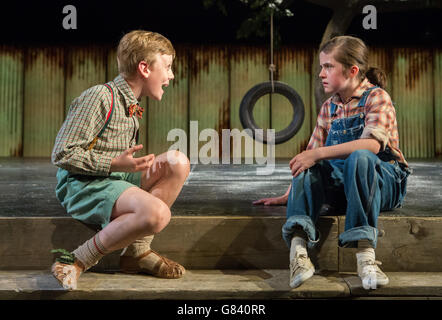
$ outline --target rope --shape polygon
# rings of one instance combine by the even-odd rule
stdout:
[[[273,59],[273,10],[271,10],[270,23],[270,53],[271,59],[269,67],[270,73],[271,82],[272,88],[272,93],[274,93],[274,73],[276,69]]]

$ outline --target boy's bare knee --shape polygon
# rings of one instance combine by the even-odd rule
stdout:
[[[175,175],[179,175],[181,177],[187,178],[188,175],[190,171],[190,162],[187,156],[181,152],[176,150],[170,150],[172,151],[168,151],[167,156],[168,163],[172,171]]]
[[[171,218],[171,214],[170,210],[166,204],[162,201],[158,201],[151,209],[144,213],[143,218],[143,229],[150,233],[158,233],[164,229],[169,223]]]

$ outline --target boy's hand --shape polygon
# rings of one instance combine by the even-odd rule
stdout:
[[[264,198],[253,202],[253,205],[276,206],[279,205],[283,205],[287,204],[287,201],[288,199],[286,195],[283,195],[283,196],[271,198]]]
[[[125,151],[119,156],[113,159],[111,165],[111,172],[136,172],[145,170],[149,169],[152,165],[155,158],[154,154],[150,154],[143,157],[137,158],[133,157],[134,153],[142,149],[144,145],[137,145],[131,148],[130,148]]]
[[[316,164],[317,159],[317,155],[315,149],[311,149],[313,150],[307,150],[302,152],[297,155],[291,160],[289,165],[292,173],[293,177],[297,177],[300,173],[308,169]]]

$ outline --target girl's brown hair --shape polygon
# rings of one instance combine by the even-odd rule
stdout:
[[[141,30],[134,30],[124,35],[120,41],[117,50],[117,55],[118,69],[119,73],[126,77],[130,78],[135,74],[140,61],[145,61],[150,65],[154,65],[156,53],[172,55],[175,59],[175,51],[170,41],[165,37],[158,33]]]
[[[328,54],[332,52],[334,53],[333,57],[338,62],[342,64],[345,70],[349,69],[354,65],[359,66],[359,71],[358,76],[361,81],[366,77],[371,83],[385,89],[386,83],[386,74],[381,69],[368,66],[368,48],[362,40],[358,38],[350,36],[338,36],[329,40],[320,47],[319,52],[323,52]]]

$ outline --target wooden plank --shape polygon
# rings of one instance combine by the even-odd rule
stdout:
[[[13,156],[22,156],[23,152],[22,141],[23,137],[22,133],[23,129],[23,89],[24,69],[23,60],[24,58],[23,49],[10,46],[0,46],[0,156],[4,157]]]
[[[149,99],[149,105],[147,117],[148,119],[148,153],[160,154],[166,152],[176,141],[167,141],[168,133],[174,129],[181,129],[188,135],[188,127],[189,123],[188,118],[188,87],[189,83],[188,78],[188,56],[186,47],[176,47],[176,57],[173,63],[172,68],[174,75],[174,79],[170,81],[168,88],[164,88],[164,93],[161,101]],[[187,153],[189,149],[181,151]],[[171,138],[178,140],[178,138],[172,137]],[[185,142],[187,143],[187,137]]]
[[[277,75],[276,79],[286,83],[295,89],[302,98],[304,105],[305,115],[302,127],[295,136],[288,141],[276,146],[276,157],[289,158],[293,157],[306,148],[312,132],[311,121],[311,114],[310,109],[313,105],[311,99],[311,74],[312,58],[313,52],[311,48],[299,48],[285,47],[275,52],[276,59]],[[272,126],[277,132],[287,127],[293,116],[293,111],[291,105],[286,98],[278,94],[279,95],[272,95],[272,117],[271,115]]]
[[[226,305],[214,310],[209,307],[208,313],[196,318],[215,318],[211,312],[220,314],[229,312],[230,315],[247,314],[258,314],[262,315],[275,314],[266,301],[272,299],[279,300],[306,299],[349,298],[350,290],[339,274],[315,275],[300,287],[292,291],[288,284],[289,270],[271,269],[264,270],[188,270],[185,276],[178,280],[167,280],[141,274],[137,275],[132,274],[87,272],[79,277],[77,290],[66,291],[62,289],[59,283],[47,270],[41,271],[32,270],[26,271],[0,271],[0,300],[119,300],[123,299],[134,300],[151,300],[151,303],[143,301],[143,306],[149,305],[149,311],[161,308],[162,317],[168,319],[176,318],[176,314],[182,313],[180,309],[159,306],[158,300],[245,300],[251,299],[264,301],[252,306],[246,304]],[[188,304],[184,314],[201,314],[198,309],[189,309],[192,304]],[[238,315],[230,318],[239,319]],[[186,308],[184,301],[182,306]]]
[[[288,268],[289,260],[289,251],[281,236],[281,228],[285,221],[285,217],[277,217],[265,216],[260,217],[198,216],[175,216],[167,227],[159,234],[155,236],[152,247],[166,256],[183,264],[186,268],[195,269],[259,269],[272,268],[283,269]],[[0,217],[0,270],[25,269],[46,269],[55,261],[50,249],[61,248],[73,250],[85,241],[93,236],[93,231],[72,218],[8,218]],[[310,255],[317,269],[337,271],[338,261],[336,241],[338,226],[336,217],[322,217],[317,225],[323,237],[317,249],[312,251]],[[118,269],[118,251],[106,257],[94,268],[95,270]]]
[[[382,271],[433,272],[438,272],[442,271],[442,257],[439,250],[442,246],[442,239],[439,235],[442,227],[442,219],[435,217],[384,217],[380,216],[378,222],[378,230],[385,230],[385,235],[378,238],[378,244],[376,250],[376,259],[382,262]],[[339,248],[339,272],[349,271],[354,272],[356,269],[356,259],[355,254],[358,249],[350,248]],[[339,217],[339,233],[343,232],[345,224],[345,217]]]
[[[389,278],[389,283],[387,286],[379,287],[375,290],[366,290],[362,287],[362,283],[359,277],[355,275],[343,274],[343,279],[347,284],[350,290],[352,296],[356,297],[360,296],[367,297],[379,297],[382,299],[393,297],[403,297],[406,299],[421,297],[427,300],[431,297],[442,297],[442,274],[433,272],[392,272],[387,274]]]
[[[26,55],[25,70],[24,99],[24,130],[23,155],[26,157],[50,157],[56,136],[64,120],[65,100],[64,92],[65,88],[64,55],[64,48],[56,47],[48,47],[46,48],[29,48]]]
[[[95,232],[79,222],[69,217],[63,218],[40,218],[34,217],[21,219],[11,218],[0,218],[0,227],[2,244],[0,246],[0,254],[2,258],[0,261],[0,269],[4,270],[19,269],[48,269],[55,260],[54,255],[50,252],[52,249],[63,248],[71,252],[87,240],[93,236]],[[98,270],[111,269],[118,266],[118,253],[122,250],[119,250],[107,256],[93,269]],[[19,234],[23,236],[19,239],[14,236]]]

